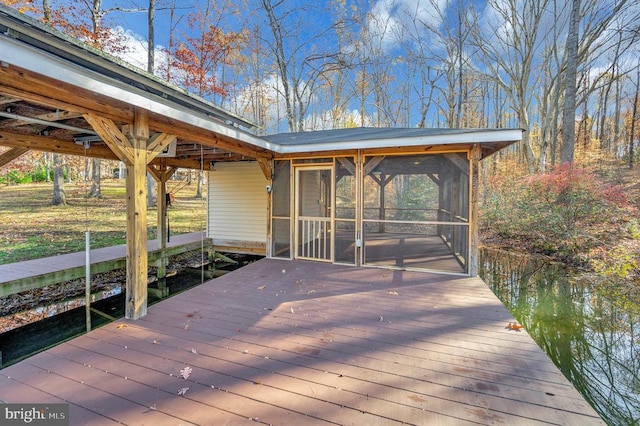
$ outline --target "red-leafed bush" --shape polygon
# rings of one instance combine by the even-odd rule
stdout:
[[[549,173],[531,175],[524,178],[509,179],[502,177],[490,180],[487,185],[481,218],[481,225],[484,233],[504,241],[511,241],[530,251],[547,254],[566,260],[576,261],[585,253],[597,246],[607,237],[607,230],[621,208],[628,203],[622,187],[605,182],[592,170],[564,164],[555,168]]]

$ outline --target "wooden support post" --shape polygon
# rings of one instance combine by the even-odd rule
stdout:
[[[381,177],[378,183],[379,185],[379,207],[378,218],[380,221],[378,225],[379,232],[383,234],[386,232],[386,225],[383,221],[385,220],[386,212],[386,208],[385,203],[386,195],[385,191],[386,185],[386,180],[381,173]]]
[[[166,183],[171,176],[176,172],[177,168],[173,167],[167,167],[163,159],[159,166],[149,165],[147,169],[156,181],[157,195],[157,233],[158,249],[162,252],[156,263],[157,271],[157,277],[159,280],[166,277],[166,262],[167,258],[164,254],[166,248],[167,236],[167,201]]]
[[[147,314],[148,259],[147,254],[147,189],[146,182],[148,127],[147,115],[137,108],[133,126],[126,128],[124,132],[129,140],[132,148],[131,156],[133,161],[127,165],[127,271],[126,289],[125,317],[131,319],[137,319]]]
[[[175,136],[163,134],[156,134],[150,140],[148,111],[139,108],[135,110],[134,124],[124,126],[122,132],[111,120],[89,113],[84,115],[86,120],[116,156],[127,165],[127,249],[126,266],[127,264],[125,314],[126,318],[137,319],[147,314],[148,261],[147,244],[147,193],[146,178],[147,164],[161,152],[163,148],[174,140]]]
[[[470,154],[470,168],[471,172],[470,193],[470,197],[469,240],[469,256],[468,271],[469,275],[474,277],[478,275],[479,239],[478,217],[479,201],[479,179],[480,175],[479,170],[482,153],[481,146],[477,144],[472,147]]]
[[[267,222],[267,241],[266,252],[269,257],[272,255],[272,224],[271,207],[272,200],[271,196],[275,167],[274,161],[261,158],[256,158],[257,161],[267,181],[266,185],[267,199],[267,210],[266,214],[268,219]]]
[[[157,272],[157,278],[159,281],[166,278],[166,273],[167,259],[165,255],[165,252],[167,240],[167,217],[166,182],[163,175],[160,181],[156,181],[157,201],[157,234],[158,248],[161,252],[161,255],[156,264]]]

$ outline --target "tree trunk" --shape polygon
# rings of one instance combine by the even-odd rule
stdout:
[[[89,182],[90,180],[91,165],[91,161],[90,159],[85,157],[84,162],[84,182]]]
[[[622,92],[623,84],[621,84],[621,79],[617,77],[616,81],[615,98],[615,106],[613,122],[613,140],[611,148],[611,152],[616,153],[617,157],[617,152],[620,140],[620,130],[622,99]]]
[[[578,58],[578,30],[580,7],[580,0],[572,0],[572,7],[566,45],[566,51],[565,92],[563,112],[562,137],[563,139],[561,155],[561,163],[573,163],[574,158],[575,132],[576,90],[577,92],[576,81]]]
[[[203,175],[202,171],[198,171],[197,174],[197,178],[196,193],[194,197],[194,198],[198,199],[202,199],[203,198],[202,193],[202,187]]]
[[[64,187],[63,158],[61,154],[54,153],[53,156],[54,173],[53,182],[53,194],[52,205],[67,205]]]
[[[632,169],[634,168],[634,159],[635,153],[634,148],[636,128],[636,122],[638,119],[638,110],[637,112],[639,98],[640,86],[640,68],[639,66],[637,73],[636,89],[634,102],[631,120],[631,126],[629,138],[629,143],[628,147],[629,155],[629,168]]]
[[[92,162],[92,185],[88,197],[97,198],[102,198],[101,189],[101,159],[93,159]]]
[[[46,174],[45,179],[46,183],[49,183],[51,180],[51,175],[50,177],[51,170],[50,165],[50,153],[46,153],[45,151],[44,155],[45,165],[45,172]]]
[[[154,74],[155,62],[155,34],[155,0],[149,0],[148,15],[148,63],[147,70],[150,74]]]
[[[147,206],[150,207],[156,206],[157,202],[156,191],[156,184],[155,180],[151,174],[147,172]]]

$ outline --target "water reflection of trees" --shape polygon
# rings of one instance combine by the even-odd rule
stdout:
[[[566,271],[558,265],[497,251],[484,250],[481,256],[481,276],[565,375],[609,424],[616,425],[638,424],[640,417],[640,324],[638,305],[627,300],[621,303],[617,293],[594,285],[577,275],[568,276]]]

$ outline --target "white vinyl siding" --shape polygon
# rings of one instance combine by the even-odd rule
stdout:
[[[267,180],[257,162],[240,162],[238,163],[217,163],[209,173],[208,184],[208,220],[207,235],[217,241],[244,241],[266,243],[267,235],[267,221],[268,195],[266,191]]]

